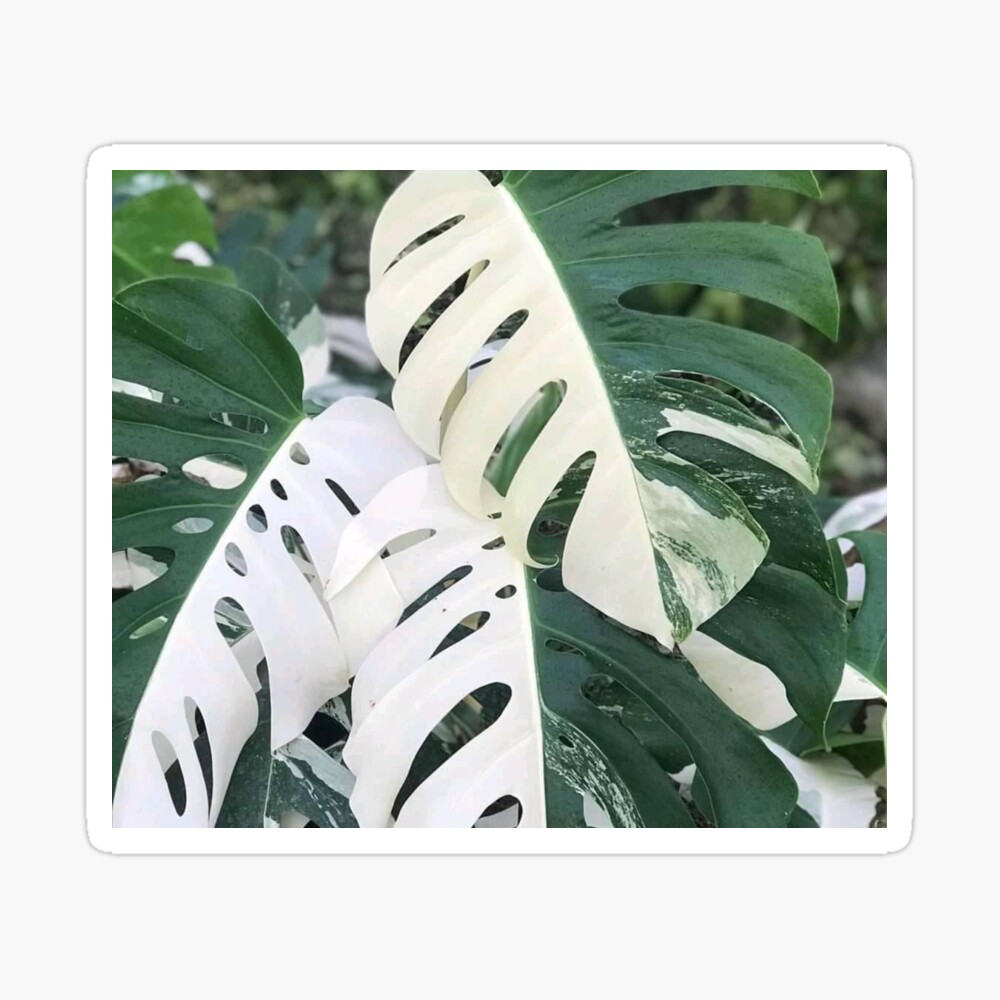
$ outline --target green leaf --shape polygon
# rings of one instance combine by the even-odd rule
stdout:
[[[820,736],[824,734],[826,720],[841,681],[847,633],[843,604],[807,576],[774,564],[761,568],[734,601],[701,626],[701,631],[744,656],[766,666],[781,680],[790,703],[800,717]]]
[[[887,536],[875,531],[857,531],[844,534],[857,548],[865,568],[865,587],[861,606],[856,613],[850,628],[847,650],[847,662],[885,691],[887,679]]]
[[[306,249],[312,238],[319,220],[319,213],[309,206],[301,205],[294,211],[277,240],[275,251],[276,255],[283,260],[290,261],[305,254]]]
[[[128,200],[145,194],[151,191],[181,183],[173,171],[165,170],[112,170],[112,200],[113,208],[118,208]]]
[[[251,247],[243,256],[237,273],[239,286],[254,295],[282,331],[288,336],[315,306],[315,302],[291,273],[274,255],[259,247]]]
[[[186,185],[175,185],[152,190],[128,201],[113,212],[112,223],[113,292],[146,278],[181,274],[229,284],[234,283],[232,274],[227,268],[211,267],[196,267],[188,262],[174,259],[173,253],[181,244],[191,241],[211,250],[217,246],[211,215],[193,188]]]
[[[683,742],[706,787],[717,826],[782,826],[795,801],[794,785],[783,768],[732,712],[706,687],[682,658],[667,656],[597,616],[592,609],[571,595],[554,593],[537,586],[529,591],[534,614],[535,642],[543,708],[556,713],[605,752],[614,767],[616,760],[591,718],[581,711],[577,691],[594,674],[610,676],[635,696]],[[578,780],[578,762],[548,741],[558,765],[550,768],[558,778],[563,768]],[[565,654],[555,653],[544,644],[548,638],[571,645],[582,654],[572,673]],[[618,760],[618,773],[630,778],[634,772],[634,753]]]
[[[829,742],[831,751],[845,758],[864,776],[870,776],[885,765],[885,743],[881,732],[877,733],[840,733],[830,738]],[[813,747],[802,754],[822,753],[823,747]]]
[[[315,210],[301,205],[293,214],[283,229],[274,236],[270,236],[268,215],[259,211],[232,212],[219,236],[219,262],[241,271],[247,253],[252,249],[268,250],[293,275],[300,286],[314,301],[320,298],[330,276],[333,248],[327,241],[310,253],[309,246],[313,240],[319,216]]]
[[[268,225],[267,215],[259,211],[232,212],[220,230],[218,238],[218,260],[226,266],[239,272],[244,256],[251,247],[263,244]]]
[[[788,824],[788,828],[818,828],[819,825],[813,817],[797,805]]]
[[[842,600],[846,601],[848,594],[848,579],[844,559],[839,546],[836,541],[831,539],[827,542],[834,571],[837,596]]]
[[[766,737],[797,756],[810,752],[824,750],[824,744],[814,731],[799,718],[796,717],[778,727],[763,733]],[[833,704],[827,720],[827,732],[833,734],[839,734],[857,715],[863,703],[856,701],[844,701]],[[829,736],[830,741],[834,740],[837,736]]]
[[[530,527],[569,466],[590,454],[595,467],[564,545],[563,577],[569,590],[608,615],[669,645],[687,635],[734,598],[774,547],[775,559],[827,574],[823,585],[836,585],[826,546],[796,530],[793,516],[779,473],[814,491],[831,412],[831,381],[823,370],[799,351],[759,334],[683,317],[654,315],[625,306],[629,293],[652,283],[681,282],[738,292],[787,310],[835,338],[839,307],[830,263],[817,239],[776,226],[738,223],[630,225],[631,210],[643,202],[720,185],[761,185],[810,196],[818,194],[812,174],[799,171],[700,172],[654,171],[589,172],[514,171],[496,189],[480,174],[417,172],[388,201],[373,236],[369,329],[374,347],[386,369],[398,376],[392,400],[403,427],[428,454],[439,455],[450,491],[473,515],[500,513],[500,529],[513,554],[527,562]],[[693,434],[768,466],[752,472],[752,488],[737,490],[730,481],[746,472],[740,463],[709,468],[681,456],[673,439]],[[466,372],[480,346],[517,314],[524,319],[461,399]],[[512,434],[510,428],[540,389],[560,402],[533,434]],[[458,283],[462,291],[427,328],[423,323],[438,296]],[[626,568],[626,585],[606,571],[611,561]],[[615,524],[614,556],[608,552],[607,525]],[[483,487],[484,473],[499,490]]]
[[[312,399],[318,387],[326,377],[331,363],[326,329],[316,304],[297,279],[277,258],[264,249],[252,246],[243,256],[238,273],[239,285],[255,296],[278,326],[285,332],[299,356],[303,371],[305,394]]]

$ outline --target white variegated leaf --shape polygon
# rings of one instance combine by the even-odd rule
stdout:
[[[353,725],[343,759],[357,777],[350,805],[361,826],[392,826],[391,809],[416,754],[428,734],[457,702],[478,688],[497,681],[510,685],[512,696],[500,719],[432,774],[404,804],[397,825],[472,827],[491,802],[511,794],[522,804],[522,825],[544,825],[543,751],[530,629],[525,618],[523,569],[504,547],[485,548],[497,536],[494,522],[470,518],[452,502],[435,465],[400,476],[368,504],[343,537],[327,590],[335,623],[358,670],[352,690]],[[396,627],[402,610],[463,564],[472,566],[472,573]],[[431,658],[443,637],[464,620],[485,611],[491,618],[482,628]],[[397,538],[432,528],[434,534],[382,560],[378,556]],[[370,575],[375,567],[388,569],[396,597],[387,601],[383,577]],[[503,599],[497,594],[512,585],[519,593]],[[363,636],[357,636],[361,609],[366,608]]]
[[[322,581],[330,573],[340,535],[351,521],[351,514],[329,485],[332,480],[357,504],[363,504],[399,472],[423,463],[422,456],[401,433],[389,408],[370,400],[348,398],[294,428],[243,499],[177,612],[135,713],[117,781],[113,809],[115,826],[211,826],[218,816],[236,760],[258,723],[256,667],[265,657],[270,687],[270,746],[275,751],[299,737],[319,707],[348,686],[348,670],[335,629],[312,576]],[[231,648],[217,625],[217,604],[223,598],[240,605],[254,631]],[[195,745],[194,710],[199,710],[210,741],[213,793],[209,799]],[[186,806],[179,816],[163,775],[172,755],[179,763],[186,795]],[[289,551],[283,527],[293,528],[305,543],[310,562]],[[368,572],[377,577],[381,569],[377,564]],[[294,744],[282,752],[294,756]]]
[[[326,593],[354,680],[351,697],[353,726],[342,757],[357,778],[349,803],[361,826],[483,826],[502,822],[483,814],[493,803],[512,795],[521,805],[521,826],[687,826],[692,818],[661,766],[627,727],[588,698],[587,688],[617,683],[641,699],[661,725],[670,727],[703,767],[721,825],[784,825],[794,800],[789,777],[748,730],[693,676],[686,664],[617,628],[570,594],[513,558],[497,537],[497,522],[471,516],[453,502],[438,465],[401,474],[364,507],[343,535]],[[498,718],[423,779],[395,811],[400,796],[423,743],[450,711],[471,693],[499,683],[511,692]],[[463,624],[467,633],[448,645],[446,640]]]
[[[390,198],[374,230],[367,318],[372,346],[396,381],[392,399],[402,425],[423,450],[441,460],[445,480],[455,500],[477,517],[500,512],[500,529],[513,556],[535,567],[527,542],[534,520],[569,466],[591,455],[593,468],[566,540],[561,569],[567,589],[602,611],[668,645],[717,612],[746,584],[765,556],[769,540],[736,491],[671,451],[671,438],[698,435],[747,452],[815,489],[818,458],[829,415],[829,379],[797,352],[747,332],[623,310],[619,296],[646,281],[679,280],[731,288],[791,309],[830,334],[836,326],[836,296],[822,248],[808,237],[769,227],[706,230],[697,226],[619,227],[618,213],[647,198],[724,183],[767,184],[814,195],[815,182],[794,172],[747,172],[732,176],[662,172],[558,175],[573,191],[529,211],[532,191],[543,198],[547,184],[517,179],[495,188],[479,172],[415,172]],[[519,464],[502,497],[485,478],[497,445],[528,402],[549,383],[563,387],[563,399]],[[741,382],[740,387],[765,399],[788,422],[784,436],[729,397],[688,381],[656,382],[656,372],[696,372]],[[466,273],[466,288],[432,325],[400,368],[401,352],[412,328],[435,298]],[[470,361],[503,321],[524,310],[528,317],[471,385],[464,386]],[[801,389],[798,416],[786,415],[781,399]],[[450,227],[415,248],[413,242],[449,221]],[[546,222],[558,216],[551,240],[540,238]],[[738,269],[727,268],[723,260],[743,256]],[[612,566],[628,566],[628,573],[609,575]],[[592,291],[596,302],[579,302]]]

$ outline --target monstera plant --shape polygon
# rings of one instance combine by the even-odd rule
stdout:
[[[190,271],[124,285],[114,299],[113,450],[151,472],[113,490],[114,548],[156,568],[113,603],[113,819],[118,826],[796,826],[867,821],[875,812],[874,773],[885,764],[881,726],[864,720],[885,698],[885,536],[866,530],[828,539],[812,498],[831,414],[832,386],[824,369],[791,346],[759,333],[658,311],[658,288],[678,283],[727,290],[790,312],[830,339],[837,336],[838,295],[823,245],[798,230],[746,222],[642,224],[647,204],[723,185],[757,185],[817,198],[816,181],[808,171],[508,171],[501,179],[472,171],[413,173],[386,204],[372,236],[368,334],[381,363],[395,378],[391,407],[360,397],[304,407],[302,364],[265,280],[240,287]],[[860,556],[867,574],[863,595],[850,591],[842,548]]]

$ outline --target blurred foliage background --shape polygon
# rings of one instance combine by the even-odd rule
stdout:
[[[789,192],[758,188],[721,188],[662,199],[633,209],[635,222],[684,221],[759,221],[796,227],[815,235],[824,243],[834,268],[841,299],[840,340],[834,345],[792,316],[770,306],[731,293],[685,285],[654,286],[636,291],[634,304],[653,310],[693,316],[749,328],[792,343],[826,366],[835,383],[835,410],[823,468],[824,492],[847,497],[885,484],[886,473],[886,175],[884,171],[816,171],[823,198],[809,201]],[[219,237],[218,263],[231,264],[251,245],[263,245],[284,262],[325,313],[363,317],[369,241],[376,216],[392,191],[407,175],[407,171],[189,171],[185,173],[214,210]]]

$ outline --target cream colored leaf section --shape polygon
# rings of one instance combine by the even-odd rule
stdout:
[[[685,617],[666,608],[677,600],[667,579],[662,597],[658,554],[683,581],[680,589],[694,627],[727,603],[748,580],[765,553],[760,539],[746,524],[697,509],[702,524],[694,528],[689,511],[649,490],[634,466],[592,352],[550,260],[513,199],[476,171],[415,172],[390,198],[375,227],[371,255],[372,288],[366,307],[371,344],[385,367],[397,377],[392,402],[403,428],[428,455],[441,458],[444,480],[457,503],[476,516],[500,512],[499,528],[513,557],[533,566],[526,543],[534,518],[569,466],[593,452],[593,472],[566,539],[562,568],[565,587],[611,617],[669,644],[688,633]],[[503,498],[485,481],[484,471],[505,431],[541,387],[550,382],[565,383],[565,397],[523,460]],[[467,272],[473,279],[423,336],[400,370],[400,353],[412,327],[440,294]],[[526,320],[466,390],[466,373],[477,352],[506,318],[526,310]],[[692,538],[713,537],[716,530],[726,543],[721,564],[698,550]],[[445,231],[412,249],[416,240],[448,221],[454,223]],[[656,450],[655,440],[641,445]]]
[[[265,657],[270,687],[272,751],[301,735],[319,706],[348,686],[347,664],[327,608],[286,546],[281,528],[288,526],[301,535],[320,581],[330,573],[339,539],[353,518],[326,480],[334,481],[360,507],[388,481],[405,470],[423,464],[424,458],[399,429],[390,409],[370,399],[345,399],[293,430],[240,505],[181,606],[139,704],[122,761],[113,804],[113,822],[120,827],[214,826],[239,752],[257,725],[256,666]],[[240,604],[255,631],[231,649],[216,624],[216,605],[225,597]],[[213,788],[211,802],[196,751],[192,705],[201,712],[211,749]],[[183,776],[187,804],[178,816],[164,777],[164,746],[173,751]],[[266,531],[259,516],[248,515],[254,506],[266,516]]]
[[[775,728],[793,719],[796,713],[788,701],[783,684],[769,668],[732,650],[701,632],[694,632],[679,647],[702,679],[727,706],[757,729],[765,731]],[[833,701],[850,701],[886,697],[878,687],[849,665],[845,664],[842,681]]]
[[[877,802],[876,781],[861,774],[844,758],[836,754],[816,754],[803,760],[768,739],[761,740],[790,772],[799,788],[798,805],[813,817],[820,828],[867,828],[875,815]]]
[[[818,475],[812,469],[800,449],[776,436],[745,426],[728,423],[716,417],[689,409],[667,408],[660,412],[668,421],[668,425],[660,430],[660,435],[680,431],[709,437],[725,442],[753,455],[786,472],[815,494],[819,485]]]
[[[498,529],[495,521],[473,518],[455,505],[444,483],[439,465],[408,471],[384,488],[345,531],[326,593],[338,629],[349,630],[359,607],[369,608],[368,648],[359,663],[352,690],[353,727],[342,757],[357,779],[349,803],[361,826],[394,826],[391,811],[416,755],[427,736],[459,701],[489,683],[508,685],[512,697],[496,721],[453,754],[414,790],[399,812],[396,826],[472,828],[487,807],[503,796],[513,795],[523,806],[521,826],[545,826],[542,732],[523,566],[502,546],[494,546]],[[466,566],[470,571],[397,625],[400,611]],[[374,564],[385,567],[398,595],[395,603],[378,603],[385,592],[367,576]],[[435,652],[456,625],[480,621],[480,627],[448,648]],[[405,535],[418,540],[386,557],[379,556]]]

